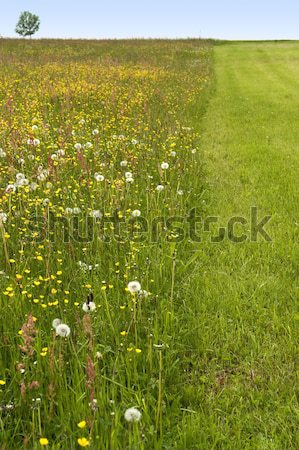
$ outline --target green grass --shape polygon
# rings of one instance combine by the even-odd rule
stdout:
[[[184,297],[191,317],[185,333],[189,336],[191,361],[189,370],[190,384],[184,387],[185,406],[197,412],[186,417],[186,424],[183,428],[182,448],[253,449],[298,449],[298,404],[297,400],[298,370],[298,179],[299,153],[298,105],[299,43],[232,43],[215,48],[216,89],[204,121],[204,134],[202,143],[210,196],[207,211],[219,218],[219,224],[225,226],[229,217],[240,216],[250,219],[250,207],[257,206],[260,219],[265,215],[273,216],[266,229],[272,239],[271,243],[260,241],[237,244],[227,240],[220,244],[204,243],[198,254],[198,262],[191,277],[186,281]],[[237,227],[237,234],[248,233],[250,226]]]
[[[298,248],[298,105],[299,44],[290,42],[264,43],[214,43],[196,40],[178,41],[25,41],[0,40],[0,99],[1,103],[0,144],[7,156],[0,159],[2,196],[0,210],[9,216],[1,229],[3,240],[0,271],[1,305],[0,378],[7,383],[0,387],[0,450],[40,449],[39,437],[47,437],[50,449],[70,450],[79,448],[77,438],[86,437],[92,449],[277,450],[298,449],[298,404],[296,399],[298,346]],[[201,231],[201,244],[187,238],[178,243],[176,228],[161,229],[159,242],[130,240],[126,236],[107,242],[115,232],[110,224],[89,242],[63,242],[61,226],[40,243],[31,219],[34,211],[41,215],[44,232],[51,212],[60,223],[67,207],[81,207],[79,218],[84,230],[83,216],[98,208],[109,219],[118,211],[129,228],[131,212],[138,208],[149,222],[158,217],[186,216],[193,207],[204,218],[214,215],[223,227],[233,215],[250,219],[250,207],[257,207],[259,217],[273,216],[266,228],[273,242],[231,242],[226,236],[223,242],[211,244],[209,233]],[[6,195],[4,189],[22,171],[31,182],[35,181],[41,164],[50,170],[46,181],[37,181],[38,189],[19,188],[15,194]],[[36,318],[36,334],[27,352],[20,350],[25,341],[18,332],[31,314]],[[127,282],[137,279],[150,294],[148,298],[137,299],[126,291]],[[50,325],[57,316],[72,328],[69,338],[56,337]],[[133,405],[143,413],[140,423],[126,424],[123,412]],[[81,307],[91,289],[98,309],[86,315]],[[48,158],[60,147],[67,153],[54,166]],[[135,183],[128,186],[123,182],[125,170],[133,172]],[[74,143],[92,141],[92,147],[74,151]],[[236,227],[236,234],[250,233],[250,223]],[[39,147],[27,146],[28,136],[40,139]],[[99,184],[94,181],[94,172],[104,173],[105,181]],[[77,262],[96,265],[96,269],[83,271]],[[171,165],[166,173],[159,168],[164,160]],[[157,193],[156,184],[165,184],[165,191]],[[89,405],[94,396],[98,401],[96,410]],[[82,430],[76,425],[84,419],[88,424]],[[120,167],[121,160],[129,161],[126,169]],[[99,136],[91,135],[94,128],[99,128]],[[13,401],[13,409],[5,407]]]

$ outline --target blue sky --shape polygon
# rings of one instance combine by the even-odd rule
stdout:
[[[41,27],[36,37],[85,38],[121,38],[144,37],[209,37],[227,39],[299,39],[299,0],[294,0],[81,0],[0,0],[0,36],[16,36],[14,30],[20,11],[28,10],[39,15],[41,20]]]

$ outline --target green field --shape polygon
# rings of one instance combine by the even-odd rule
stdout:
[[[299,114],[298,107],[299,44],[295,42],[216,42],[196,40],[160,41],[30,41],[0,40],[0,220],[1,242],[0,278],[1,306],[0,377],[0,450],[47,448],[69,450],[85,447],[92,449],[271,450],[296,450],[299,446],[298,423],[298,212]],[[142,415],[133,423],[125,412],[134,406]],[[55,318],[70,328],[52,326]],[[265,218],[265,228],[255,227]],[[198,216],[196,227],[192,211]]]

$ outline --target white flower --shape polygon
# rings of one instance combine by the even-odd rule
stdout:
[[[80,143],[76,143],[74,146],[75,149],[77,150],[81,150],[82,146]]]
[[[161,165],[162,170],[167,170],[169,168],[169,164],[167,162],[163,162]]]
[[[92,143],[91,142],[87,142],[85,145],[85,148],[89,149],[92,148]]]
[[[33,132],[34,131],[38,130],[38,126],[37,125],[33,125],[32,128]]]
[[[126,179],[126,183],[129,183],[130,184],[134,182],[134,181],[133,177],[127,177]]]
[[[65,156],[65,151],[62,149],[58,149],[60,150],[56,150],[58,151],[56,152],[58,156],[62,157]]]
[[[140,290],[138,293],[139,298],[140,297],[147,298],[149,294],[148,291],[144,290]]]
[[[100,210],[93,210],[90,212],[90,216],[97,219],[98,217],[98,219],[102,218],[102,212],[101,214]]]
[[[127,179],[128,178],[132,178],[133,176],[134,175],[130,172],[125,172],[125,178]]]
[[[30,185],[30,189],[31,191],[35,191],[38,187],[38,184],[34,182],[33,181]]]
[[[81,118],[83,119],[80,119],[79,123],[80,125],[84,125],[85,123],[85,119]]]
[[[69,326],[65,324],[61,323],[62,324],[57,325],[55,329],[56,331],[56,335],[59,336],[64,337],[68,337],[71,331]]]
[[[45,206],[49,205],[50,201],[50,199],[49,198],[45,198],[43,201],[43,206]]]
[[[139,210],[136,210],[132,211],[132,216],[135,217],[140,217],[141,215],[141,211]]]
[[[131,407],[125,411],[124,417],[127,422],[139,422],[141,418],[142,414],[141,413],[137,408],[133,407]]]
[[[39,173],[37,177],[37,178],[39,181],[43,181],[45,180],[47,176],[46,171],[43,171]]]
[[[84,302],[82,306],[83,311],[86,312],[93,312],[96,308],[96,306],[94,302]]]
[[[74,209],[73,207],[73,214],[80,214],[81,213],[81,209],[79,207],[75,207]]]
[[[122,167],[126,167],[128,163],[126,160],[124,160],[120,162],[120,166]]]
[[[29,154],[28,157],[29,160],[34,161],[35,160],[35,156],[33,154]]]
[[[141,284],[137,281],[136,280],[134,281],[129,282],[127,287],[130,292],[133,293],[138,293],[141,289]]]
[[[95,180],[99,182],[101,182],[105,180],[105,177],[101,174],[96,172],[94,175]]]
[[[137,145],[139,141],[135,139],[132,139],[131,141],[133,145]]]
[[[6,213],[2,212],[0,212],[0,224],[2,223],[6,223],[8,217]]]
[[[25,175],[22,173],[17,173],[16,176],[16,180],[19,181],[25,178]]]
[[[65,208],[65,214],[67,215],[71,215],[73,213],[73,209],[69,207]]]
[[[178,190],[177,193],[178,195],[182,196],[184,194],[183,190]]]
[[[177,156],[176,155],[176,152],[175,151],[171,151],[170,155],[173,157]]]
[[[93,135],[98,135],[99,134],[99,130],[98,129],[94,129],[92,132]]]
[[[60,325],[62,323],[61,319],[57,318],[53,320],[52,325],[52,326],[55,330],[59,324]]]
[[[195,148],[190,151],[192,152],[190,153],[195,154],[197,150]]]
[[[4,149],[0,148],[0,158],[5,158],[6,156],[6,152],[2,150]]]
[[[55,153],[51,155],[51,160],[55,161],[58,160],[58,155]]]
[[[23,158],[19,158],[18,161],[19,164],[22,165],[26,162],[25,161]]]
[[[14,184],[8,184],[5,190],[6,194],[7,193],[15,192],[16,190],[16,185]]]
[[[36,139],[33,140],[33,145],[35,146],[39,146],[40,144],[40,140],[36,138]]]
[[[158,185],[156,188],[157,191],[160,192],[164,190],[164,186],[162,185]]]

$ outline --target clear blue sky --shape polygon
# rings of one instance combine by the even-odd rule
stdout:
[[[121,38],[144,37],[208,37],[228,39],[299,39],[299,0],[0,0],[0,36],[15,37],[14,28],[21,11],[28,10],[39,15],[41,20],[41,27],[36,37],[85,38]]]

